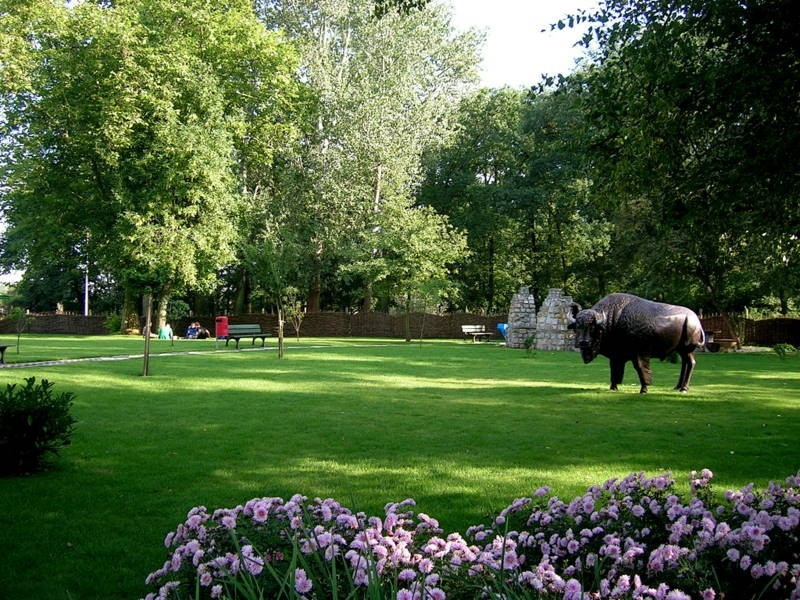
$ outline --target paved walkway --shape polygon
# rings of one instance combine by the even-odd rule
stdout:
[[[134,354],[130,355],[124,355],[55,360],[50,361],[15,363],[8,363],[0,364],[0,369],[64,365],[73,363],[90,362],[119,361],[145,358],[143,354]],[[178,352],[156,353],[149,354],[151,359],[158,357],[170,356],[193,355],[203,355],[221,353],[248,352],[272,350],[277,350],[277,347],[256,347],[258,348],[222,349],[203,351],[184,351]]]
[[[0,364],[0,369],[53,366],[85,362],[101,362],[143,359],[144,354],[133,354],[131,355],[124,355],[55,360],[49,361]],[[157,353],[150,354],[150,359],[167,356],[198,355],[245,352],[266,351],[277,351],[276,345],[263,347],[232,349],[220,349],[201,351],[188,351]],[[307,349],[338,348],[339,346],[314,345],[296,347],[292,349]],[[383,347],[389,344],[358,344],[350,347]]]

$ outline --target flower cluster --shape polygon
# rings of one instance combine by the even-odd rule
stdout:
[[[382,518],[352,512],[333,500],[311,499],[297,495],[286,501],[279,498],[257,498],[233,509],[221,509],[209,514],[205,507],[192,508],[184,522],[164,540],[170,554],[162,567],[149,575],[146,582],[157,590],[147,595],[147,600],[187,597],[222,598],[232,596],[248,578],[257,581],[252,598],[293,598],[366,597],[396,600],[430,600],[485,597],[555,598],[569,600],[620,598],[666,600],[762,597],[800,599],[800,472],[782,484],[772,483],[761,493],[752,486],[726,493],[716,506],[710,487],[711,471],[690,474],[690,496],[685,501],[674,491],[675,483],[669,474],[650,478],[640,473],[589,488],[586,493],[565,504],[543,487],[533,497],[516,500],[489,523],[470,527],[464,536],[454,533],[444,536],[436,520],[422,513],[414,514],[412,500],[387,504]]]
[[[469,529],[467,536],[479,541],[494,536],[512,547],[515,560],[523,564],[517,580],[538,590],[576,598],[589,591],[595,598],[634,598],[727,597],[800,598],[800,520],[800,474],[787,478],[785,487],[772,482],[764,493],[756,493],[751,485],[738,492],[727,491],[724,504],[713,505],[709,483],[713,473],[707,470],[690,474],[691,497],[685,502],[674,492],[674,480],[668,475],[650,478],[640,473],[589,488],[588,492],[566,504],[553,496],[544,501],[520,499],[500,513],[490,528],[480,526]]]

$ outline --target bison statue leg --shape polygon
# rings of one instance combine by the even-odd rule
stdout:
[[[688,351],[690,352],[681,353],[681,369],[679,378],[677,384],[674,389],[678,390],[683,393],[688,392],[691,378],[696,362],[693,351]]]
[[[648,386],[652,384],[652,373],[650,365],[650,358],[643,356],[636,356],[632,361],[635,369],[639,377],[640,383],[641,384],[640,393],[645,394],[648,390]]]
[[[623,381],[626,359],[616,357],[610,359],[610,390],[615,391],[617,390],[619,386]]]

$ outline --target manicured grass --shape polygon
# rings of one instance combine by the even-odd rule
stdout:
[[[691,469],[711,468],[717,489],[780,479],[800,469],[800,360],[780,360],[775,354],[701,354],[692,391],[687,396],[672,391],[679,365],[654,363],[655,384],[648,395],[639,395],[635,375],[630,368],[621,392],[607,392],[608,364],[603,358],[587,366],[573,353],[538,352],[533,357],[495,345],[440,341],[406,344],[391,340],[308,340],[290,345],[284,361],[273,350],[156,357],[151,364],[152,377],[141,378],[141,361],[93,362],[0,370],[0,385],[31,376],[52,380],[58,390],[76,392],[77,433],[52,472],[0,480],[0,522],[6,558],[0,564],[0,597],[45,599],[134,598],[145,595],[144,576],[164,561],[163,538],[193,506],[232,507],[255,496],[333,496],[351,508],[379,515],[385,502],[415,497],[419,510],[439,519],[446,531],[459,531],[546,483],[567,499],[610,477],[643,470],[653,474],[669,470],[682,480]],[[23,339],[22,355],[36,342],[42,356],[69,351],[71,356],[122,354],[119,344],[141,343],[141,339],[42,337]]]

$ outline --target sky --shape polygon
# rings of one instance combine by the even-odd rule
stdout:
[[[457,30],[462,31],[472,27],[485,31],[486,39],[484,46],[481,84],[487,87],[528,87],[539,82],[542,74],[566,73],[572,70],[576,59],[582,55],[582,48],[573,47],[583,32],[579,28],[549,31],[549,25],[577,9],[594,9],[600,0],[450,0],[453,8],[453,25]]]

